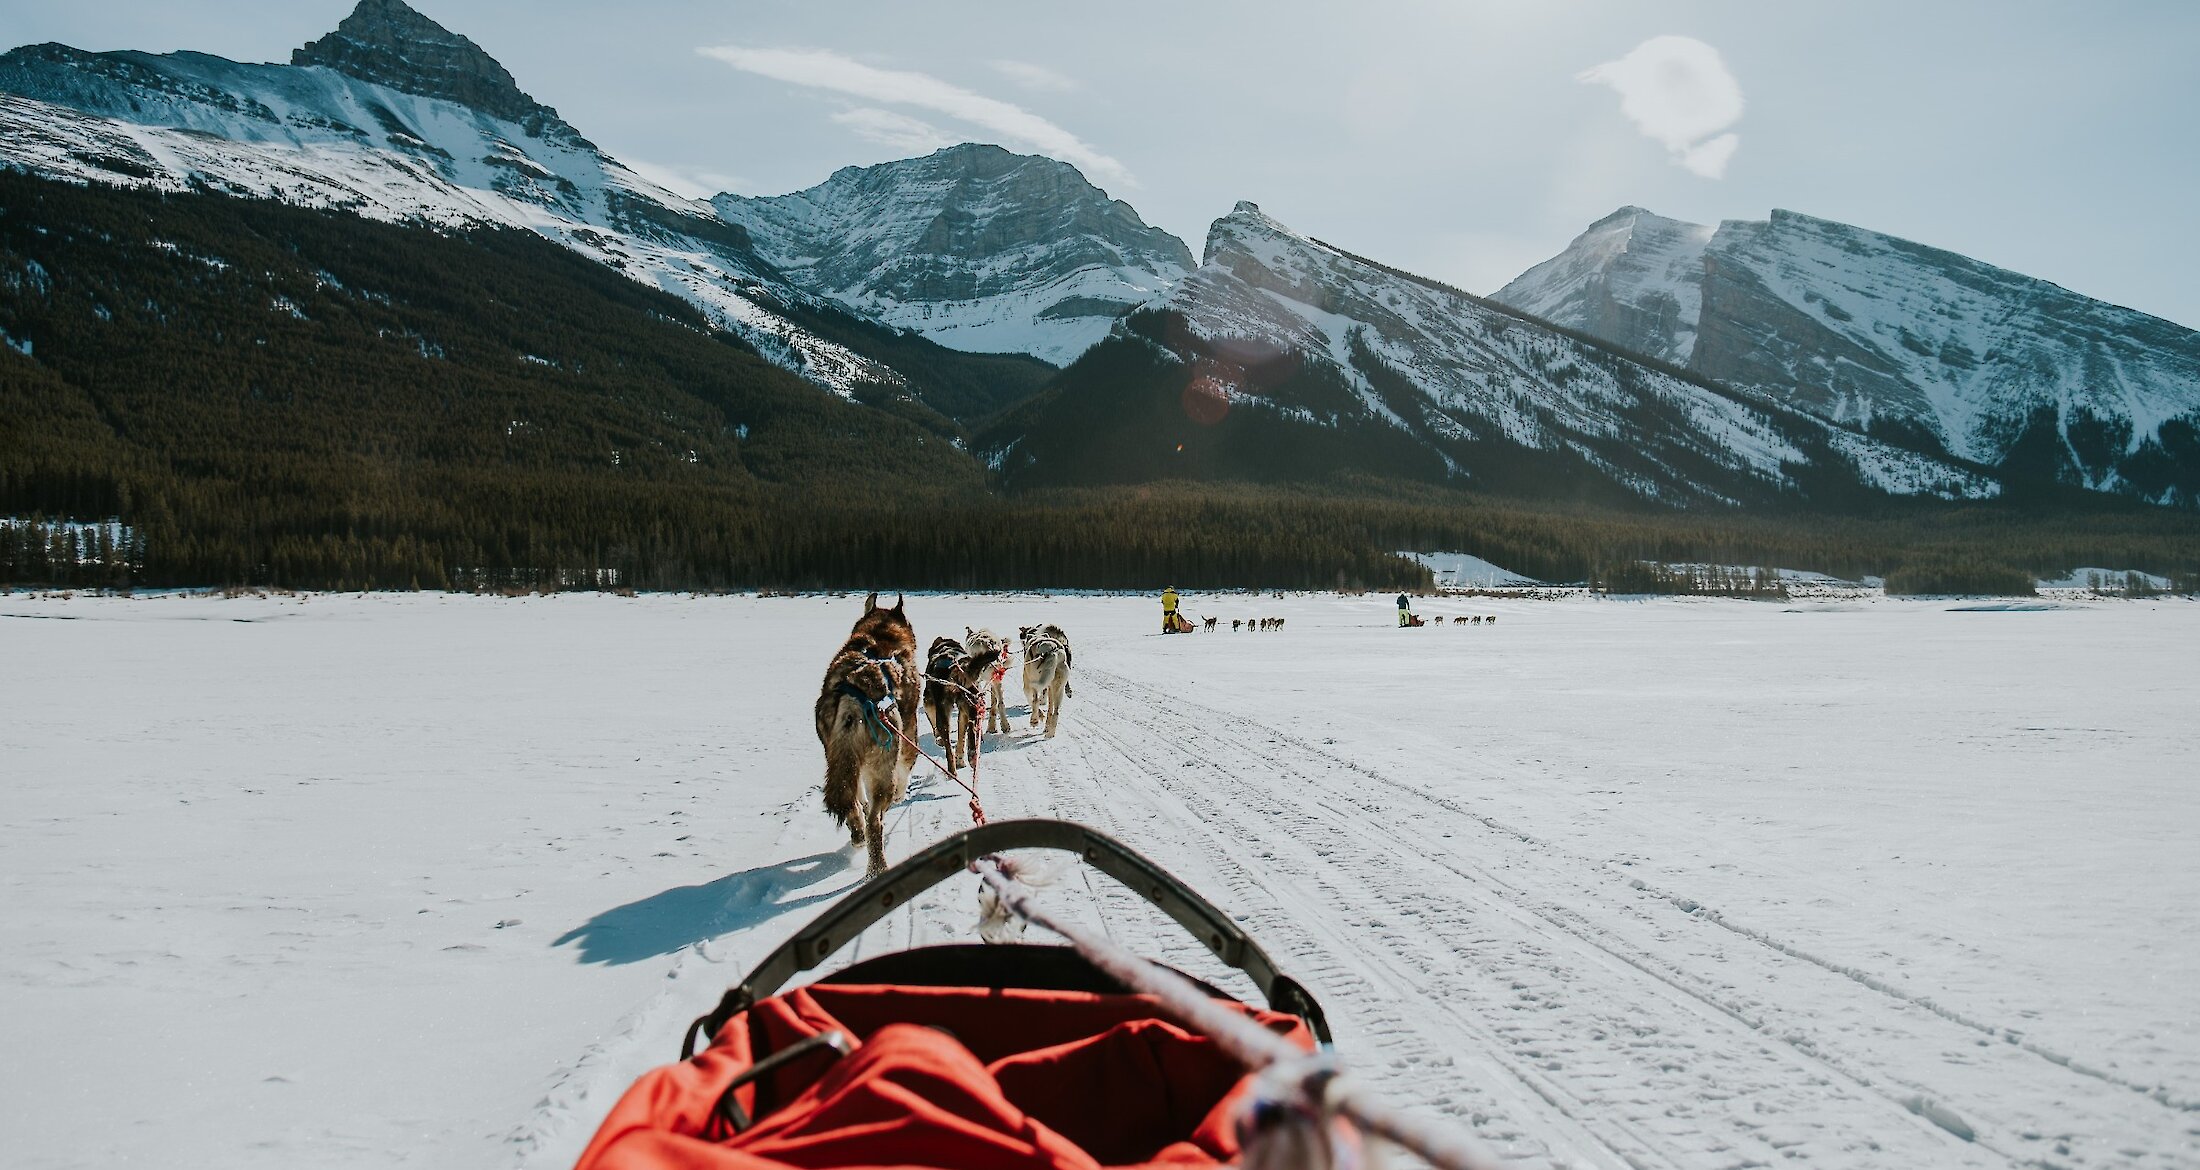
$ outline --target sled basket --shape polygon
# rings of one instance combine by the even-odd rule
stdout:
[[[782,1170],[786,1168],[937,1167],[961,1170],[1096,1170],[1100,1167],[1193,1167],[1231,1164],[1240,1152],[1234,1123],[1252,1079],[1210,1039],[1171,1020],[1151,997],[1133,994],[1070,947],[1038,944],[951,944],[913,948],[860,961],[792,991],[780,991],[791,978],[823,963],[870,924],[984,856],[1005,850],[1043,848],[1071,851],[1153,903],[1263,992],[1265,1007],[1249,1005],[1195,980],[1209,995],[1309,1052],[1330,1040],[1322,1009],[1227,916],[1155,864],[1103,834],[1066,821],[1016,820],[981,826],[934,844],[845,897],[772,953],[688,1032],[680,1063],[645,1073],[615,1105],[581,1158],[580,1170]]]

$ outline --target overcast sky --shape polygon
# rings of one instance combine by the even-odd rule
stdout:
[[[1622,204],[1705,223],[1788,208],[1900,235],[2039,276],[2092,295],[2200,327],[2200,65],[2200,4],[1929,0],[1791,3],[1514,0],[1365,3],[1351,16],[1334,3],[1121,0],[1111,4],[670,0],[414,0],[421,11],[478,42],[607,152],[691,190],[775,194],[816,183],[837,167],[904,157],[948,141],[981,140],[1064,158],[1198,250],[1209,222],[1246,198],[1301,232],[1486,293]],[[96,0],[0,0],[0,37],[11,43],[58,40],[84,48],[196,49],[245,60],[281,60],[350,10],[346,0]]]

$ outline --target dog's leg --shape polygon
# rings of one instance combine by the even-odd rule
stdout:
[[[885,813],[892,802],[893,775],[896,770],[894,759],[879,751],[866,760],[862,778],[862,797],[860,815],[866,831],[864,841],[867,851],[866,880],[880,876],[887,868],[883,845]]]
[[[852,727],[842,727],[826,742],[826,775],[823,792],[825,810],[848,829],[852,846],[862,846],[865,839],[865,818],[862,811],[863,751],[855,737],[866,735],[867,731],[859,725]]]
[[[1046,729],[1046,738],[1053,738],[1057,733],[1062,704],[1068,690],[1068,672],[1066,666],[1053,676],[1048,689],[1049,695]]]
[[[960,761],[957,750],[958,744],[954,731],[954,709],[957,702],[942,689],[927,695],[927,711],[933,728],[935,740],[945,757],[951,777],[959,773]]]
[[[959,725],[956,738],[958,747],[964,752],[964,757],[975,770],[977,764],[977,757],[981,747],[978,741],[979,733],[975,718],[974,703],[966,696],[960,696],[956,703],[956,714]]]
[[[947,732],[942,726],[943,710],[938,696],[927,683],[927,693],[923,700],[923,714],[931,725],[935,740],[944,754]]]

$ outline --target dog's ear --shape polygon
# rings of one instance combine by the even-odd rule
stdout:
[[[965,637],[966,641],[976,636],[973,628],[966,625],[965,630]]]
[[[902,615],[904,611],[904,596],[898,593],[896,603],[892,610],[896,615]]]
[[[867,611],[873,609],[878,608],[878,593],[874,590],[868,594],[865,605]]]

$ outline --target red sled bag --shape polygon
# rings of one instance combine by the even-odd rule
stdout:
[[[937,1167],[958,1170],[1096,1170],[1100,1167],[1196,1167],[1229,1164],[1239,1153],[1233,1121],[1252,1080],[1211,1041],[1163,1018],[1147,997],[1070,991],[858,984],[808,987],[766,1000],[730,1019],[709,1048],[690,1060],[645,1074],[614,1107],[579,1163],[581,1170],[778,1170],[782,1168]],[[1241,1007],[1248,1015],[1311,1052],[1314,1036],[1299,1017]],[[812,1040],[796,1057],[736,1086],[761,1057],[793,1050]],[[850,1051],[813,1041],[837,1031]]]
[[[1006,848],[1067,847],[1149,898],[1267,992],[1270,1008],[1250,1007],[1203,983],[1211,997],[1306,1052],[1329,1038],[1319,1007],[1223,914],[1163,871],[1103,835],[1060,821],[1010,821],[975,829],[933,846],[860,889],[781,947],[688,1033],[710,1036],[709,1047],[641,1077],[611,1110],[578,1162],[578,1170],[791,1170],[934,1167],[944,1170],[1098,1170],[1103,1167],[1205,1168],[1233,1163],[1240,1153],[1236,1124],[1254,1080],[1212,1040],[1169,1019],[1152,997],[1132,994],[1069,947],[1017,944],[931,946],[878,956],[796,989],[759,1000],[916,893],[961,870],[969,858]]]

